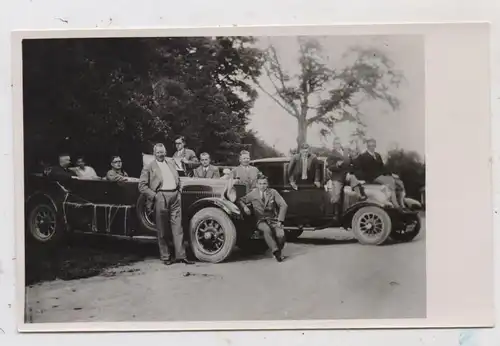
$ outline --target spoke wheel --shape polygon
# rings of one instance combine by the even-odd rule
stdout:
[[[228,258],[236,246],[237,234],[235,226],[230,217],[223,210],[213,207],[200,209],[190,220],[190,241],[193,254],[201,261],[215,263],[221,262]]]
[[[39,243],[48,243],[53,241],[56,237],[60,228],[58,224],[57,214],[55,208],[51,204],[45,203],[38,203],[33,205],[29,213],[27,225],[28,229],[28,234],[32,240],[34,240]]]
[[[225,242],[225,237],[224,232],[221,225],[217,221],[213,219],[208,218],[200,222],[195,232],[195,237],[197,245],[202,252],[208,255],[214,255],[222,249]]]
[[[353,218],[352,225],[352,229],[356,238],[361,244],[372,245],[379,245],[386,241],[390,234],[392,227],[392,223],[390,218],[386,211],[378,207],[370,206],[368,207],[363,207],[356,212]]]

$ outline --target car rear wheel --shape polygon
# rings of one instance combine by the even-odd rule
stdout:
[[[190,240],[193,253],[198,260],[206,262],[218,263],[227,259],[235,248],[237,237],[236,227],[228,215],[223,211],[216,208],[210,207],[199,210],[193,217],[190,222]]]
[[[303,231],[304,230],[285,230],[286,241],[292,242],[295,241],[302,235]]]
[[[402,229],[396,229],[392,231],[390,236],[394,241],[401,242],[409,242],[413,240],[420,232],[421,228],[421,221],[419,216],[415,214],[415,217],[404,225],[406,226]]]
[[[61,219],[52,203],[50,201],[40,200],[42,201],[33,202],[28,205],[28,209],[26,227],[26,237],[28,242],[34,242],[40,244],[54,244],[62,238],[64,234],[64,224]]]
[[[139,226],[142,231],[149,233],[157,233],[155,218],[154,206],[148,202],[148,198],[145,194],[141,194],[137,201],[136,208],[137,215]]]
[[[352,230],[357,240],[364,245],[379,245],[385,242],[388,238],[392,229],[392,223],[390,217],[386,211],[378,207],[373,206],[361,207],[354,215],[352,222]]]

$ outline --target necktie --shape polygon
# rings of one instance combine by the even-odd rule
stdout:
[[[265,202],[265,197],[264,192],[261,192],[261,198],[262,202]]]
[[[302,158],[302,179],[305,180],[307,179],[307,158],[308,157],[304,156]]]
[[[204,168],[204,177],[208,176],[207,175],[207,168]]]

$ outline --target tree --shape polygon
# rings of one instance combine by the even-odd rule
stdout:
[[[276,157],[285,156],[280,151],[269,145],[262,140],[255,131],[251,130],[243,137],[242,141],[245,145],[250,153],[251,157],[255,159],[272,157]]]
[[[420,189],[425,186],[425,164],[418,153],[413,151],[407,151],[397,148],[389,151],[386,162],[386,166],[390,171],[398,174],[403,182],[407,193],[407,195],[420,200]]]
[[[169,152],[173,152],[173,135],[185,135],[190,148],[211,152],[216,160],[233,156],[244,146],[241,141],[256,94],[249,81],[260,73],[261,57],[260,51],[252,46],[252,39],[244,37],[176,37],[154,39],[146,38],[25,40],[23,46],[25,165],[43,156],[53,162],[59,150],[86,154],[87,158],[101,173],[109,167],[109,155],[117,153],[124,156],[125,167],[131,174],[138,174],[142,164],[141,153],[150,151],[154,142],[164,142]]]
[[[320,134],[326,135],[334,131],[335,124],[345,121],[352,121],[364,128],[362,116],[359,106],[366,99],[382,100],[395,109],[399,106],[399,101],[391,92],[391,87],[398,87],[402,79],[401,73],[393,69],[393,62],[381,51],[374,48],[352,47],[343,57],[354,60],[346,67],[336,69],[328,66],[328,59],[324,57],[321,45],[318,40],[302,37],[298,37],[299,49],[299,73],[293,75],[285,70],[275,47],[271,43],[265,52],[264,72],[271,83],[273,90],[268,90],[254,77],[254,83],[275,102],[292,117],[296,119],[298,127],[298,134],[297,143],[298,147],[307,141],[307,129],[313,124],[325,125]]]

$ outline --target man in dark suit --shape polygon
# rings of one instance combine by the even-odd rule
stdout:
[[[199,178],[220,178],[220,173],[218,168],[210,164],[210,155],[205,152],[201,154],[200,155],[201,166],[197,167],[194,171],[194,177]]]
[[[404,201],[403,203],[404,193],[401,191],[402,183],[398,176],[388,171],[380,154],[376,152],[376,143],[375,139],[369,139],[367,142],[367,150],[358,156],[355,162],[356,172],[356,176],[360,179],[364,180],[369,183],[374,183],[387,186],[391,192],[391,201],[396,208],[404,208]]]
[[[160,258],[164,264],[169,265],[175,262],[181,262],[187,264],[191,264],[194,262],[187,260],[184,245],[184,234],[182,226],[181,204],[180,181],[175,164],[172,159],[166,158],[166,150],[164,145],[160,143],[154,146],[154,153],[155,159],[143,168],[138,186],[140,192],[148,197],[149,201],[154,203],[155,207],[156,224]],[[175,261],[172,256],[169,242],[172,238],[175,252]]]
[[[70,170],[71,158],[69,154],[64,153],[59,155],[59,164],[51,168],[49,174],[48,172],[48,177],[53,180],[64,183],[72,179],[76,179],[77,175],[74,171]]]
[[[294,155],[291,159],[288,168],[288,175],[290,184],[295,190],[299,189],[297,185],[308,185],[314,183],[315,187],[321,188],[320,175],[321,177],[320,166],[317,158],[315,154],[310,153],[310,146],[307,144],[303,144],[299,153]]]
[[[262,231],[266,242],[278,262],[282,262],[284,258],[282,254],[282,250],[285,244],[285,236],[283,226],[288,206],[285,201],[275,189],[268,188],[268,181],[266,176],[259,175],[257,184],[257,188],[253,189],[250,193],[241,198],[239,202],[242,208],[248,216],[252,213],[246,204],[251,204],[257,221],[257,228]]]
[[[246,186],[246,192],[248,193],[256,187],[257,183],[257,179],[260,173],[258,169],[250,164],[251,159],[250,158],[250,154],[247,150],[242,150],[239,157],[240,165],[233,169],[231,175],[233,179],[237,179],[238,181]]]
[[[343,148],[340,141],[337,137],[333,143],[333,149],[327,158],[327,167],[330,173],[330,179],[333,185],[330,191],[331,202],[335,207],[337,213],[340,206],[339,203],[342,189],[346,183],[356,191],[360,196],[360,200],[366,200],[366,195],[362,185],[353,173],[353,166],[351,158],[347,152]]]
[[[200,165],[199,161],[194,151],[185,147],[186,141],[184,136],[178,136],[175,140],[176,151],[173,156],[176,163],[176,168],[178,172],[182,175],[188,175],[194,169]]]

